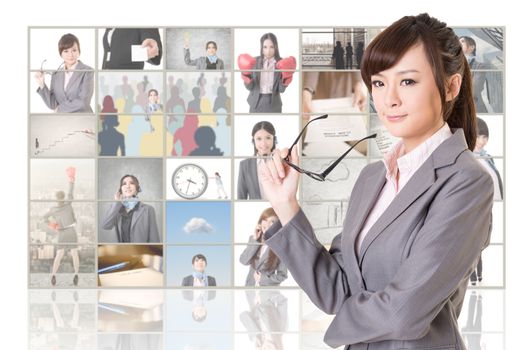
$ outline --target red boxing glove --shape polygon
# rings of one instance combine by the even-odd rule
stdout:
[[[48,225],[48,227],[55,231],[58,231],[59,228],[59,224],[54,222],[49,222]]]
[[[73,183],[75,181],[76,169],[77,168],[70,166],[72,167],[68,167],[66,170],[67,177],[69,178],[69,182]]]
[[[289,56],[289,57],[279,60],[276,65],[276,69],[283,70],[288,70],[286,71],[281,72],[282,76],[282,81],[283,85],[287,86],[291,83],[294,71],[296,68],[296,60],[293,56]]]
[[[248,54],[240,54],[238,57],[237,63],[240,70],[249,70],[254,68],[256,63],[256,59]],[[245,85],[251,83],[252,79],[251,78],[251,72],[247,71],[248,72],[241,72],[241,76],[244,81]]]

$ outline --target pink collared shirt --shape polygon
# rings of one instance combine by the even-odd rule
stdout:
[[[65,73],[64,80],[64,88],[66,92],[66,88],[74,72],[72,72],[76,69],[78,62],[76,62],[71,68],[67,70],[65,67],[64,71],[64,75]]]
[[[361,247],[363,240],[370,229],[384,212],[396,196],[407,183],[413,175],[429,157],[438,146],[452,135],[450,128],[446,122],[441,128],[425,141],[407,154],[405,154],[404,145],[401,139],[383,156],[383,162],[386,169],[386,182],[375,205],[371,210],[367,218],[361,231],[356,239],[356,253],[359,257]],[[399,179],[397,179],[399,173]]]
[[[274,76],[274,72],[276,61],[273,57],[269,59],[264,58],[263,63],[260,79],[260,94],[271,94],[273,90]]]

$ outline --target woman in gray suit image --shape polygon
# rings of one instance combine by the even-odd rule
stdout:
[[[101,228],[107,230],[115,229],[116,242],[123,243],[157,243],[161,242],[158,230],[155,209],[150,205],[143,203],[139,200],[138,195],[141,191],[139,180],[133,175],[124,175],[120,181],[120,186],[114,197],[115,201],[108,208],[103,217]]]
[[[362,77],[373,98],[379,118],[389,132],[400,139],[380,161],[369,164],[361,171],[351,193],[342,232],[337,235],[328,250],[318,241],[310,223],[295,198],[300,172],[322,181],[329,171],[319,174],[300,168],[297,147],[273,151],[272,157],[259,165],[259,177],[265,195],[280,219],[264,234],[265,242],[287,267],[296,281],[317,307],[335,317],[325,335],[325,342],[332,347],[344,346],[348,349],[466,349],[460,335],[457,323],[470,275],[482,250],[489,244],[493,190],[492,178],[478,163],[472,153],[476,139],[476,120],[470,71],[458,38],[446,24],[426,14],[402,17],[383,31],[369,44],[362,60]]]
[[[38,85],[37,93],[40,95],[46,106],[55,112],[62,113],[92,113],[91,101],[94,90],[94,75],[93,68],[86,65],[79,60],[80,52],[81,54],[79,39],[74,35],[69,33],[62,36],[58,43],[58,48],[59,54],[64,61],[62,65],[58,70],[51,74],[51,82],[49,88],[45,82],[45,72],[41,71],[35,73],[35,79]]]

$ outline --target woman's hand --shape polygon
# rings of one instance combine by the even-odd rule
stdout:
[[[37,71],[34,76],[35,80],[41,89],[44,87],[45,83],[45,73],[41,71]]]
[[[114,200],[119,201],[123,200],[122,199],[122,196],[119,191],[117,191],[114,196]]]
[[[256,241],[259,241],[262,235],[262,229],[260,224],[257,224],[255,228],[254,234],[253,236]]]
[[[260,272],[256,271],[255,270],[254,277],[256,284],[259,284],[261,276]]]
[[[273,150],[271,158],[262,160],[259,165],[259,178],[265,197],[269,201],[280,220],[282,225],[284,225],[293,218],[299,210],[299,206],[296,199],[296,194],[298,186],[299,172],[292,168],[282,160],[288,155],[288,148],[280,150]],[[295,165],[299,165],[298,146],[296,145],[292,150],[290,157],[290,161]]]

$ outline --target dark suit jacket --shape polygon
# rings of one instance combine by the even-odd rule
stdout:
[[[260,71],[263,66],[263,61],[262,57],[258,56],[254,58],[256,58],[256,63],[253,69],[257,71],[252,71],[251,81],[249,84],[245,84],[245,86],[250,92],[247,101],[251,109],[252,108],[256,108],[258,104],[259,100],[260,90]],[[282,101],[280,95],[280,93],[284,92],[287,87],[282,84],[282,75],[280,71],[274,71],[274,81],[272,91],[272,98],[271,105],[272,111],[282,107]]]
[[[189,275],[184,278],[183,277],[182,286],[193,286],[194,279],[193,275]],[[208,281],[209,287],[212,286],[216,286],[216,281],[214,277],[210,276],[208,276]]]
[[[371,228],[363,240],[359,257],[355,253],[355,240],[386,182],[384,162],[371,163],[363,169],[356,182],[351,194],[342,233],[335,237],[329,251],[318,241],[308,220],[301,210],[283,228],[278,221],[265,234],[266,242],[287,266],[293,277],[316,305],[327,313],[336,315],[325,335],[325,342],[333,347],[350,344],[347,349],[465,349],[457,324],[469,277],[483,248],[488,245],[491,231],[491,213],[493,198],[493,183],[491,177],[482,167],[468,149],[462,129],[456,129],[451,137],[446,140],[430,155]]]
[[[258,180],[257,163],[257,158],[248,158],[240,162],[239,171],[238,181],[237,186],[237,199],[261,199],[260,188]]]
[[[110,61],[106,60],[107,54],[105,44],[104,45],[104,57],[102,67],[102,69],[144,69],[144,62],[131,62],[131,45],[140,45],[145,39],[150,38],[156,40],[159,50],[159,55],[147,61],[154,65],[159,65],[163,54],[161,39],[157,28],[117,28],[112,32],[112,36],[110,39]]]
[[[49,108],[55,110],[56,107],[59,113],[92,113],[91,102],[94,90],[94,72],[92,68],[79,61],[65,89],[64,87],[65,77],[64,70],[60,70],[52,74],[50,88],[45,85],[42,89],[38,87],[37,92]]]

